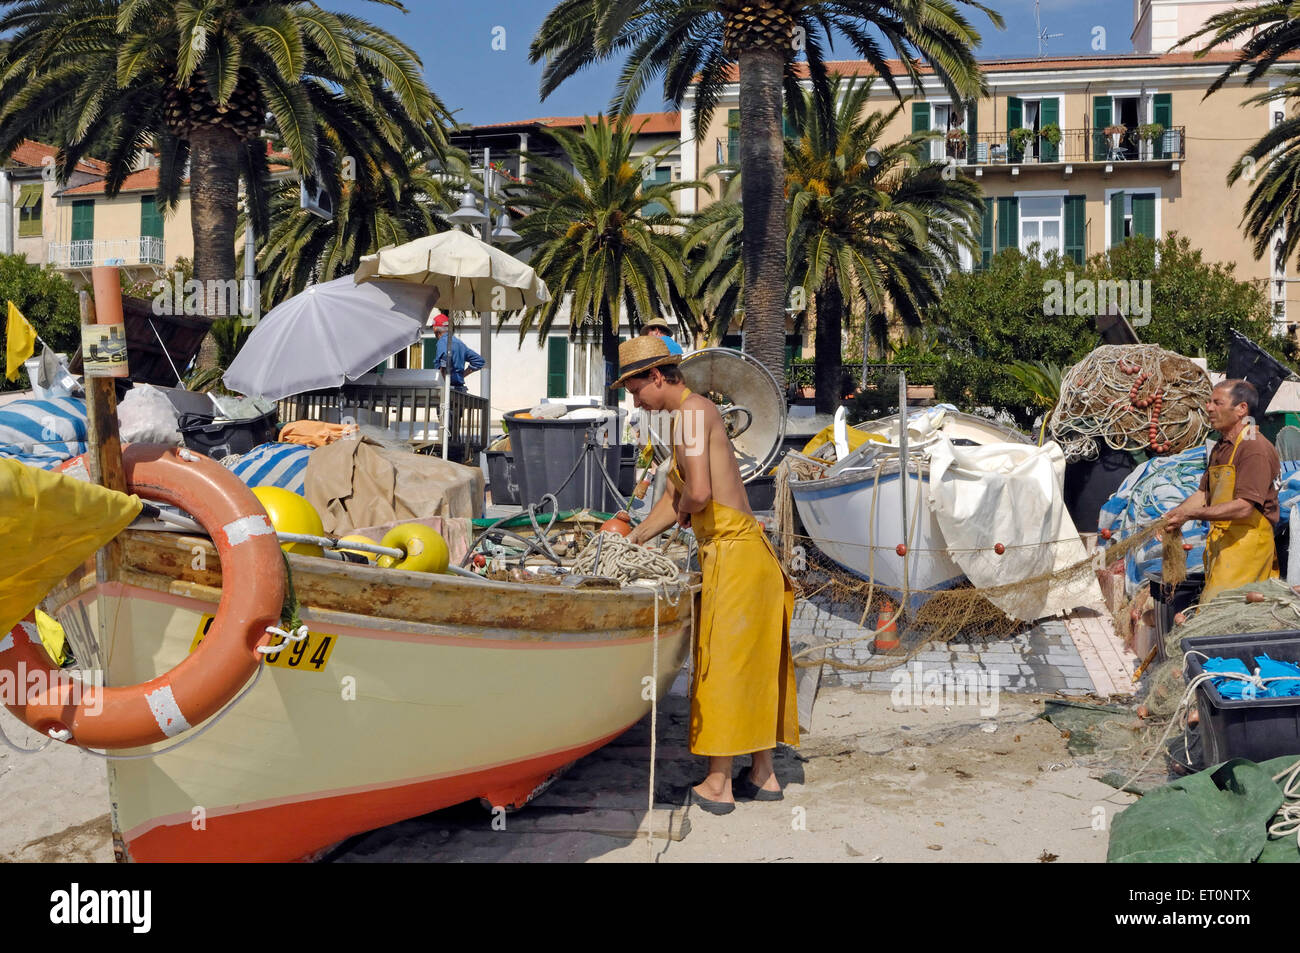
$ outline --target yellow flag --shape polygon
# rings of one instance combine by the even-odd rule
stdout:
[[[24,361],[31,357],[35,351],[36,335],[34,329],[13,303],[8,301],[6,361],[6,378],[11,381],[16,381]]]

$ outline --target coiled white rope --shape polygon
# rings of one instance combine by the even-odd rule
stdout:
[[[1282,781],[1284,801],[1268,828],[1269,838],[1281,838],[1295,832],[1297,839],[1297,848],[1300,849],[1300,759],[1296,763],[1273,777],[1273,781]]]
[[[572,568],[574,573],[603,576],[617,579],[624,586],[642,578],[664,586],[676,581],[681,571],[675,562],[668,557],[631,541],[618,533],[602,532],[575,558]]]

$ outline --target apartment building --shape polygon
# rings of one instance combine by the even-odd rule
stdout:
[[[1135,234],[1160,238],[1176,230],[1212,261],[1234,263],[1237,277],[1267,285],[1278,325],[1300,323],[1300,291],[1284,260],[1257,260],[1239,227],[1251,173],[1231,187],[1225,180],[1246,149],[1283,118],[1281,105],[1243,105],[1256,92],[1236,80],[1207,98],[1208,89],[1235,55],[1221,50],[1199,58],[1190,50],[1169,51],[1174,32],[1191,33],[1207,15],[1231,4],[1137,0],[1134,42],[1160,51],[981,60],[990,93],[976,101],[954,102],[930,70],[885,134],[890,142],[917,130],[941,133],[930,144],[931,158],[978,182],[985,195],[979,252],[963,261],[964,268],[978,268],[1001,248],[1057,250],[1079,262]],[[695,116],[689,99],[682,111],[684,178],[699,178],[703,169],[721,160],[735,161],[739,139],[738,86],[732,82],[697,141],[689,138]],[[883,82],[875,82],[868,110],[891,111],[898,103]],[[873,72],[863,61],[829,63],[833,71],[869,81]],[[707,192],[683,193],[685,211],[696,211],[711,200]]]

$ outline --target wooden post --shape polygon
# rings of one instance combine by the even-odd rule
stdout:
[[[88,371],[86,376],[88,451],[86,456],[91,479],[100,485],[123,493],[128,492],[122,459],[114,377],[92,376]],[[79,297],[82,324],[122,324],[123,315],[118,268],[97,266],[91,270],[95,296],[93,300],[88,292],[82,290]],[[120,561],[120,545],[113,539],[97,554],[97,582],[101,584],[115,578]]]

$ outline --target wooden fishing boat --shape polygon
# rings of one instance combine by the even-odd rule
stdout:
[[[576,590],[567,586],[478,581],[451,576],[389,570],[308,556],[288,556],[309,640],[266,661],[255,686],[209,723],[158,745],[115,754],[165,753],[107,764],[119,858],[141,861],[276,861],[308,857],[352,835],[475,798],[506,809],[522,806],[562,768],[621,734],[650,710],[645,684],[658,653],[656,696],[665,695],[688,652],[697,582],[688,577],[659,597],[656,639],[656,594],[644,588]],[[121,565],[113,580],[98,584],[92,563],[50,595],[45,606],[62,624],[83,665],[106,672],[108,685],[136,684],[168,670],[192,650],[215,614],[223,582],[215,550],[206,538],[129,530],[119,537]]]
[[[928,506],[929,476],[926,447],[942,436],[960,445],[984,445],[1007,442],[1032,443],[1025,435],[989,420],[949,409],[937,415],[934,408],[909,415],[909,450],[904,488],[898,414],[857,425],[856,429],[885,438],[883,442],[870,441],[835,464],[803,478],[793,473],[789,482],[791,495],[807,535],[815,541],[818,548],[846,570],[896,593],[903,591],[906,562],[906,588],[911,591],[948,589],[962,582],[965,575],[947,553],[936,518]],[[919,604],[923,597],[910,598],[909,604]]]

